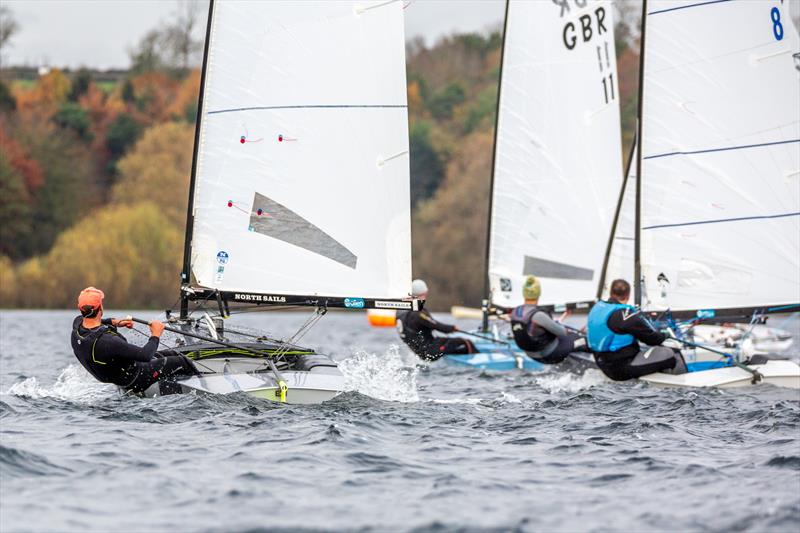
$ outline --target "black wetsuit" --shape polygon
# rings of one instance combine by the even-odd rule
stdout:
[[[79,316],[74,320],[71,341],[75,356],[86,370],[100,382],[114,384],[139,395],[156,382],[163,382],[177,376],[195,375],[197,372],[190,360],[183,355],[168,351],[158,353],[159,337],[151,336],[145,345],[140,347],[128,343],[112,324],[110,319],[103,319],[101,327],[86,329],[82,324],[83,318]],[[179,392],[179,388],[167,385],[161,387],[161,394]]]
[[[553,320],[550,313],[533,305],[521,305],[510,311],[511,330],[517,345],[525,351],[527,355],[535,360],[545,364],[556,364],[561,362],[573,351],[589,351],[583,335],[569,331],[562,325]]]
[[[634,338],[631,343],[615,351],[605,351],[593,352],[598,366],[605,375],[614,380],[621,381],[637,378],[651,373],[667,371],[671,373],[686,373],[686,366],[680,351],[660,345],[668,338],[665,334],[656,330],[645,316],[638,310],[618,309],[611,313],[607,320],[607,326],[613,332],[620,335],[630,335]],[[640,342],[646,344],[652,348],[641,349]],[[615,299],[610,302],[616,303]]]
[[[401,338],[419,357],[428,361],[434,361],[447,354],[467,354],[476,352],[474,345],[468,340],[461,338],[436,337],[431,333],[435,330],[446,334],[455,332],[455,326],[440,323],[434,319],[427,310],[420,311],[408,311],[397,313],[397,328]]]

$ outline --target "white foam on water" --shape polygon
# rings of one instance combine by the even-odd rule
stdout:
[[[495,399],[491,398],[459,398],[439,399],[435,398],[427,399],[428,402],[439,404],[454,404],[477,405],[484,405],[490,402],[496,401],[502,404],[506,403],[515,404],[522,403],[522,400],[511,394],[501,390],[500,397]]]
[[[52,398],[85,403],[89,403],[118,394],[114,386],[97,382],[81,367],[77,365],[70,365],[62,371],[53,385],[49,387],[40,383],[36,377],[30,377],[11,386],[5,394],[36,399],[41,398]]]
[[[500,401],[504,403],[512,403],[516,404],[518,403],[522,403],[522,400],[511,394],[504,391],[502,391]]]
[[[339,362],[339,368],[346,378],[345,385],[346,390],[358,392],[381,400],[405,402],[415,402],[419,401],[417,382],[418,370],[415,364],[405,363],[397,345],[393,345],[383,354],[371,353],[364,351],[355,352],[353,356]]]
[[[485,400],[481,398],[464,398],[442,399],[438,399],[434,398],[432,399],[428,399],[429,402],[439,404],[456,404],[477,405],[482,403]]]
[[[542,388],[550,393],[565,392],[572,393],[580,391],[609,381],[601,371],[597,369],[588,369],[581,375],[570,373],[570,372],[546,374],[536,378],[536,383]]]

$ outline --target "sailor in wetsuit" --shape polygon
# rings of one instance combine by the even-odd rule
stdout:
[[[193,375],[197,372],[190,360],[181,354],[157,353],[160,337],[165,327],[160,321],[154,321],[149,324],[151,335],[146,344],[140,348],[131,344],[117,331],[117,327],[133,328],[132,320],[119,320],[110,318],[102,319],[104,293],[100,290],[90,286],[81,292],[78,298],[78,308],[82,314],[74,319],[71,340],[74,353],[81,364],[94,378],[103,383],[112,383],[139,395],[156,382],[162,382],[160,389],[161,394],[179,392],[179,388],[163,381],[178,376]]]
[[[419,357],[427,361],[435,361],[447,354],[468,354],[477,352],[474,346],[469,340],[455,337],[451,338],[433,335],[434,330],[447,334],[459,331],[456,326],[444,324],[435,320],[428,311],[424,309],[420,311],[406,311],[398,313],[396,325],[401,338]],[[422,300],[427,299],[428,287],[423,280],[417,279],[412,282],[412,295]]]
[[[513,309],[510,314],[511,330],[517,345],[535,360],[545,364],[556,364],[562,362],[571,352],[580,351],[589,352],[585,337],[577,333],[568,331],[564,326],[554,320],[549,312],[538,307],[538,301],[541,295],[541,284],[535,276],[528,276],[523,287],[524,304]],[[561,317],[562,321],[569,313],[564,313]]]
[[[630,284],[624,280],[619,279],[612,282],[609,301],[601,300],[592,307],[588,317],[588,344],[594,355],[598,366],[606,376],[617,381],[632,379],[656,372],[679,374],[687,372],[681,352],[665,346],[659,346],[669,337],[663,333],[655,330],[650,322],[641,313],[638,308],[627,304],[630,294]],[[643,342],[651,347],[642,349],[639,342]]]

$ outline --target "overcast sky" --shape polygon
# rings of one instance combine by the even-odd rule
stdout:
[[[5,65],[27,64],[35,66],[46,65],[62,67],[126,68],[129,64],[127,51],[138,43],[139,39],[149,30],[168,20],[177,9],[180,0],[0,0],[10,10],[21,28],[1,54]],[[499,26],[503,19],[504,0],[413,0],[406,10],[406,37],[422,36],[430,44],[440,37],[456,31],[480,31]],[[191,0],[202,2],[204,7],[208,3],[202,0]],[[206,24],[201,24],[201,34]]]

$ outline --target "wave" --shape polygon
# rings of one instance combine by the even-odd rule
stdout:
[[[41,384],[36,377],[30,377],[20,382],[14,384],[3,394],[33,399],[50,398],[72,401],[83,403],[91,403],[118,395],[116,387],[98,382],[81,367],[74,364],[62,370],[52,387]]]
[[[364,351],[358,351],[354,355],[339,362],[339,368],[345,376],[345,390],[356,392],[381,400],[404,402],[418,402],[419,398],[417,381],[419,370],[415,363],[410,364],[404,361],[398,346],[393,344],[384,354],[371,353]]]
[[[37,454],[6,446],[0,445],[0,475],[11,477],[58,475],[70,472],[69,469],[53,464],[43,457]]]
[[[536,378],[536,383],[543,389],[551,394],[560,392],[575,393],[610,381],[600,370],[594,369],[588,369],[582,374],[577,374],[568,372],[558,373],[548,373]]]

